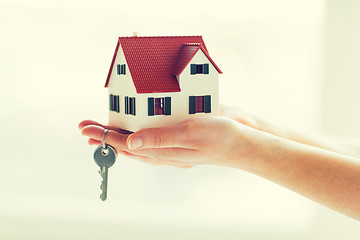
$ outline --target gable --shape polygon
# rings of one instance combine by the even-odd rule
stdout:
[[[179,76],[194,57],[199,50],[203,52],[207,58],[219,73],[221,74],[222,72],[209,55],[206,49],[200,44],[184,44],[181,52],[178,58],[178,61],[174,68],[173,73],[175,76]]]

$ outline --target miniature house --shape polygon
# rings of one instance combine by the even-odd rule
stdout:
[[[135,37],[119,37],[105,85],[109,91],[109,123],[114,126],[131,131],[136,131],[144,128],[164,126],[172,124],[196,117],[219,115],[219,75],[221,71],[211,58],[201,36],[169,37]]]

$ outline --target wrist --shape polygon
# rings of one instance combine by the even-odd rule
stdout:
[[[242,129],[238,129],[237,136],[239,137],[234,141],[233,148],[234,150],[230,157],[229,166],[241,169],[253,173],[258,174],[268,169],[267,165],[269,164],[274,155],[279,151],[281,144],[282,138],[276,136],[269,133],[258,130],[248,127],[242,127]]]

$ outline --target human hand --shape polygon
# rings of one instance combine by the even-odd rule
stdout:
[[[149,157],[141,156],[131,153],[130,149],[127,146],[126,142],[128,137],[132,132],[117,128],[110,125],[104,125],[95,121],[91,120],[83,120],[78,126],[82,134],[89,137],[88,143],[91,145],[101,145],[105,129],[109,129],[105,140],[106,144],[109,144],[115,148],[116,152],[122,155],[138,160],[149,163],[158,165],[159,164],[165,164],[177,167],[181,167],[186,168],[192,167],[192,165],[186,164],[181,164],[174,162],[160,162],[159,160],[150,158]]]
[[[289,134],[289,130],[283,127],[273,123],[265,120],[260,117],[242,110],[238,108],[224,105],[221,105],[220,110],[220,116],[232,119],[250,127],[261,131],[269,133],[276,136],[285,138],[297,141],[298,139],[290,133]]]
[[[154,164],[164,164],[181,167],[189,167],[200,164],[210,164],[246,168],[246,164],[257,154],[258,142],[265,137],[264,134],[237,122],[231,119],[220,117],[205,117],[185,121],[181,123],[167,127],[143,129],[130,135],[111,128],[106,137],[106,142],[116,148],[118,152],[126,156]],[[92,121],[86,121],[79,124],[83,134],[90,137],[89,144],[101,144],[104,130],[104,126]]]

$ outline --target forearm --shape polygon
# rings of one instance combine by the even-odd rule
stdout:
[[[311,199],[354,218],[360,219],[360,161],[354,158],[298,143],[284,139],[270,136],[269,140],[262,143],[258,144],[258,148],[253,150],[258,152],[257,157],[251,160],[251,164],[246,165],[248,169],[244,169],[281,185]],[[244,168],[244,164],[239,164],[238,167]]]

